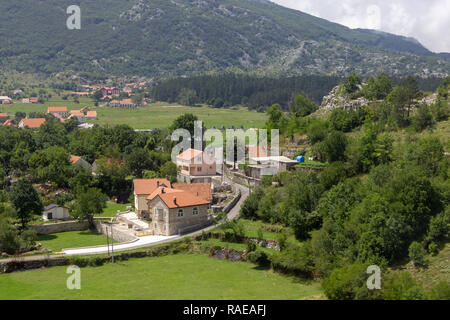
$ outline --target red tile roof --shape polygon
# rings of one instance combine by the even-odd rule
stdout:
[[[73,116],[84,116],[84,112],[83,114],[80,110],[74,110],[70,111],[70,114]]]
[[[76,164],[81,158],[81,157],[73,155],[71,155],[70,158],[70,160],[72,164]]]
[[[203,205],[208,205],[209,202],[201,198],[196,196],[191,193],[182,191],[183,192],[158,194],[157,197],[161,198],[162,201],[166,204],[169,209],[188,207]]]
[[[2,118],[9,117],[7,113],[0,113],[0,117]]]
[[[166,179],[134,179],[133,182],[135,193],[138,195],[149,195],[153,193],[158,187],[158,183],[159,181],[159,185],[163,185],[167,187],[170,187],[170,183],[171,182]]]
[[[145,199],[149,200],[153,200],[157,195],[164,194],[171,194],[184,192],[183,190],[179,190],[168,187],[161,187],[157,188]]]
[[[189,149],[185,151],[176,157],[178,158],[176,159],[184,160],[188,161],[193,159],[198,156],[203,154],[203,152],[199,150],[193,149]]]
[[[212,201],[212,196],[211,183],[195,183],[191,184],[173,184],[173,188],[175,189],[182,190],[186,192],[189,192],[201,198],[210,202]]]
[[[97,111],[88,111],[86,115],[86,117],[91,118],[96,118],[97,116]]]
[[[25,118],[20,121],[23,122],[24,126],[26,126],[30,128],[38,128],[47,121],[46,120],[45,118]]]

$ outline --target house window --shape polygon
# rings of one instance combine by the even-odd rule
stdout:
[[[202,167],[197,167],[197,172],[201,172],[202,171]]]
[[[184,215],[184,213],[182,209],[179,209],[178,212],[178,217],[183,217]]]
[[[154,226],[155,229],[157,229],[157,223],[155,223]]]
[[[163,229],[164,229],[165,232],[166,230],[166,226],[165,224]]]
[[[196,206],[193,210],[193,215],[195,216],[199,214],[198,208]]]

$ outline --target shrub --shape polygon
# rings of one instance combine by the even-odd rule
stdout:
[[[278,247],[279,245],[280,251],[282,251],[286,248],[287,238],[287,237],[285,232],[281,232],[277,237]]]
[[[267,253],[262,250],[258,250],[251,252],[247,255],[247,259],[251,262],[260,266],[265,267],[269,265],[270,264],[270,260],[268,255],[267,254]]]
[[[435,286],[431,289],[430,295],[430,299],[435,300],[450,300],[450,286],[449,282],[443,281],[441,281]]]
[[[89,259],[84,258],[76,256],[74,256],[70,258],[69,262],[71,265],[75,265],[81,268],[86,267],[89,263]]]
[[[384,299],[389,300],[420,300],[425,299],[426,295],[422,288],[415,282],[411,275],[407,272],[401,272],[403,273],[390,275],[384,283],[383,288],[383,293]]]
[[[257,232],[257,236],[258,240],[261,240],[259,241],[263,240],[263,231],[261,227],[259,228],[258,228]]]
[[[93,257],[95,258],[90,258],[88,262],[88,265],[91,266],[95,267],[96,266],[102,266],[104,264],[105,260],[99,257]]]
[[[336,269],[332,272],[330,276],[323,281],[322,286],[326,295],[329,299],[336,300],[352,300],[356,298],[358,291],[366,285],[366,267],[362,264],[356,263],[346,267]]]
[[[409,250],[409,257],[411,260],[414,266],[424,265],[425,263],[426,252],[422,245],[418,242],[414,242],[410,245]]]
[[[300,246],[289,244],[284,251],[271,255],[271,260],[272,268],[276,271],[288,274],[292,274],[307,277],[311,277],[314,269],[314,263],[312,257],[312,252],[310,243],[309,241]]]
[[[257,246],[256,245],[254,241],[249,239],[247,242],[247,250],[248,252],[252,252],[255,251]]]

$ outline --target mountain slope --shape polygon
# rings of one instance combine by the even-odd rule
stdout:
[[[71,0],[26,0],[16,1],[0,0],[0,10],[3,14],[0,20],[0,66],[26,72],[56,73],[61,72],[92,72],[117,75],[138,75],[158,77],[196,74],[205,72],[226,70],[251,72],[268,75],[328,74],[341,75],[347,72],[355,71],[364,75],[382,72],[400,76],[407,74],[444,76],[450,72],[450,60],[444,55],[435,55],[418,43],[407,38],[365,30],[355,30],[262,0]],[[66,8],[76,2],[82,10],[82,30],[67,30],[66,25]]]

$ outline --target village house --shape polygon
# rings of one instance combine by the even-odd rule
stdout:
[[[69,213],[69,209],[65,207],[56,205],[57,204],[53,204],[49,205],[44,208],[44,212],[42,216],[43,221],[56,220],[66,220],[70,219]]]
[[[91,169],[91,166],[87,161],[80,157],[79,156],[71,155],[70,157],[70,161],[72,165],[79,165],[83,167],[84,168]]]
[[[197,230],[209,224],[208,209],[210,203],[202,198],[196,196],[189,192],[178,190],[167,190],[164,188],[159,188],[147,197],[149,209],[152,215],[151,229],[154,235],[158,235],[169,236],[177,234],[182,234]]]
[[[69,112],[67,107],[48,107],[48,109],[47,113],[55,116],[58,118],[66,118],[69,116]]]
[[[13,95],[18,96],[22,95],[23,93],[24,92],[20,89],[16,90],[14,90],[13,93]]]
[[[43,118],[25,118],[21,120],[18,125],[19,128],[24,128],[37,129],[41,127],[41,125],[45,123],[47,119]]]
[[[0,113],[0,124],[1,124],[5,123],[9,118],[9,115],[6,113]]]
[[[13,119],[8,119],[10,120],[6,120],[2,125],[3,126],[14,126],[15,124],[15,120]]]
[[[120,89],[116,87],[102,87],[100,90],[104,96],[115,95],[119,95],[120,93]]]
[[[31,102],[29,98],[23,98],[22,101],[23,104],[30,104]]]
[[[0,96],[0,104],[12,104],[12,99],[10,97],[4,96]]]
[[[35,104],[39,103],[39,98],[37,97],[31,97],[30,99],[30,103]]]
[[[97,115],[97,111],[87,111],[85,117],[86,120],[96,120],[98,119]]]
[[[85,114],[79,110],[71,110],[70,113],[70,117],[68,118],[76,120],[80,124],[85,122]]]
[[[176,160],[176,164],[179,169],[178,180],[182,181],[186,183],[206,183],[211,182],[213,177],[217,176],[216,163],[214,155],[206,153],[202,151],[193,149],[189,149],[177,156]]]
[[[170,180],[164,179],[134,179],[133,182],[134,197],[135,207],[135,212],[138,217],[145,218],[149,218],[150,214],[148,207],[147,198],[149,196],[159,187],[171,188]]]

